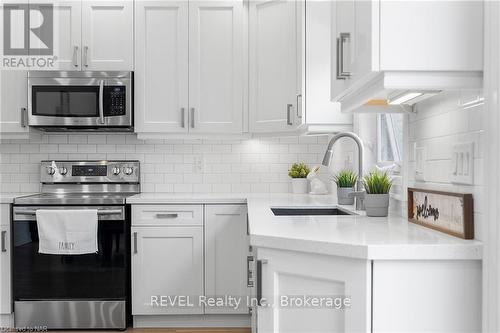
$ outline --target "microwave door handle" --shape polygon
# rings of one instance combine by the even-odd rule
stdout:
[[[99,120],[100,124],[104,124],[104,120],[103,103],[103,96],[104,84],[104,80],[100,80],[99,85]]]

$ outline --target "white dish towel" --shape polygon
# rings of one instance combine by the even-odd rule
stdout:
[[[37,209],[36,216],[39,238],[39,253],[61,255],[74,255],[94,253],[98,251],[97,235],[98,225],[98,219],[97,210],[93,209],[83,210],[53,210]]]

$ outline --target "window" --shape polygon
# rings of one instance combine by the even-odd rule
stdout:
[[[401,165],[403,155],[403,130],[404,114],[380,114],[378,117],[378,127],[377,150],[377,161],[379,165],[389,165],[394,164]]]

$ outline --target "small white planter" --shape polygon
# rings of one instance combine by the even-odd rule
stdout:
[[[292,193],[297,194],[304,194],[308,193],[308,185],[309,181],[305,178],[293,178],[291,179],[292,187]]]
[[[367,216],[378,217],[383,217],[388,216],[389,198],[389,194],[365,194],[364,199],[364,204]]]
[[[353,205],[354,203],[354,197],[348,197],[349,193],[354,192],[354,187],[337,187],[337,198],[338,204],[343,205]]]

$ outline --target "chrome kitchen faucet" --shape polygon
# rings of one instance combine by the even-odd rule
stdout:
[[[363,202],[364,196],[363,185],[362,181],[363,173],[363,158],[364,146],[362,141],[360,137],[354,133],[350,132],[342,132],[333,136],[329,143],[322,162],[323,165],[329,167],[333,156],[333,146],[339,139],[344,138],[351,138],[357,144],[358,152],[358,179],[356,187],[356,192],[351,193],[356,199],[356,210],[363,210],[364,208]]]

